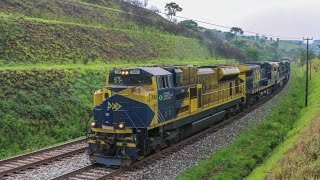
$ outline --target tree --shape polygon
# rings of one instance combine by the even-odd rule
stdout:
[[[309,50],[309,59],[311,60],[315,58],[316,58],[316,52],[313,50]],[[307,53],[306,52],[306,54],[307,54]]]
[[[234,34],[230,32],[226,32],[225,34],[225,38],[229,41],[233,39],[235,36]]]
[[[276,49],[279,47],[279,42],[275,41],[277,42],[272,43],[271,46]]]
[[[261,36],[263,37],[259,40],[261,44],[263,44],[267,41],[266,40],[265,36]]]
[[[255,61],[259,61],[259,50],[255,48],[247,48],[245,52],[246,52],[246,55],[250,60]]]
[[[246,41],[244,40],[235,40],[231,42],[233,44],[237,47],[241,48],[245,48],[247,45],[246,46]]]
[[[259,38],[259,34],[256,34],[255,38],[257,39],[255,40],[259,40],[260,36]]]
[[[238,35],[242,35],[244,32],[241,28],[237,27],[232,27],[230,30],[231,33],[235,33],[234,34],[236,38],[236,40]]]
[[[176,16],[177,11],[178,12],[180,12],[184,9],[182,8],[177,4],[173,2],[169,3],[167,3],[165,7],[165,11],[168,13],[166,14],[169,20],[171,21],[173,20],[173,16]]]
[[[307,59],[307,53],[305,49],[300,48],[300,49],[297,50],[295,56],[296,61],[301,63],[299,64],[302,65],[306,63]],[[315,51],[311,50],[309,50],[309,58],[310,60],[316,58],[316,54]]]
[[[199,26],[198,25],[195,21],[191,20],[186,20],[179,23],[179,24],[184,27],[190,29],[195,29]]]

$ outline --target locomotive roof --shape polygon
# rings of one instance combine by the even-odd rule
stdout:
[[[261,67],[259,65],[255,65],[251,64],[249,65],[250,69],[259,69]]]
[[[160,67],[134,67],[132,68],[120,68],[117,70],[141,70],[146,72],[154,76],[162,76],[169,75],[173,74],[168,71]]]
[[[261,67],[257,64],[241,64],[239,65],[247,66],[251,69],[250,70],[258,69]]]
[[[173,74],[168,71],[160,67],[140,67],[142,68],[138,68],[145,71],[155,76],[161,76],[169,75]]]
[[[215,73],[215,71],[211,68],[199,68],[198,71],[198,75],[209,74]]]

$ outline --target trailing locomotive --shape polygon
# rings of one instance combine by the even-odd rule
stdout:
[[[95,92],[94,97],[94,120],[87,135],[88,153],[92,162],[111,166],[127,166],[153,152],[169,146],[205,128],[239,112],[244,108],[250,106],[264,96],[270,93],[287,82],[290,75],[290,61],[280,61],[278,62],[255,62],[238,65],[218,65],[201,67],[187,66],[146,67],[134,68],[122,68],[111,71],[106,78],[106,86]]]

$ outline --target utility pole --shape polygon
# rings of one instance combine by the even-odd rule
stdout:
[[[312,68],[311,66],[312,64],[312,60],[310,60],[310,76],[309,80],[311,81]]]
[[[308,105],[308,88],[309,84],[308,83],[309,79],[308,75],[309,77],[309,71],[308,73],[309,69],[309,40],[313,40],[313,38],[304,38],[302,39],[307,41],[307,58],[306,67],[307,65],[306,70],[306,86],[305,101],[305,107],[309,106]]]

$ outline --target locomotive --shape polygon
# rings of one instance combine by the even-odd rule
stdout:
[[[255,103],[264,96],[271,93],[287,82],[290,76],[290,62],[286,60],[271,62],[251,62],[244,64],[202,66],[198,67],[189,65],[177,66],[162,66],[113,69],[106,77],[106,85],[94,93],[94,119],[91,123],[90,129],[87,133],[88,153],[92,163],[103,164],[107,166],[128,166],[132,163],[141,159],[151,153],[158,151],[223,120],[232,116]]]

